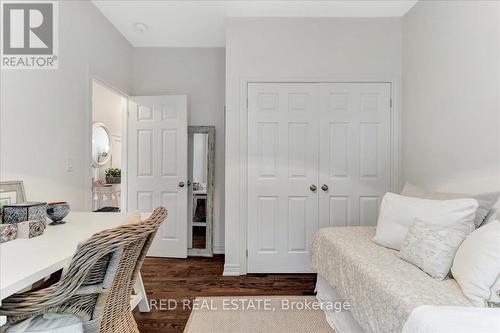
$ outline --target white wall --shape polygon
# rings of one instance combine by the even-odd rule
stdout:
[[[61,1],[59,9],[60,26],[59,31],[60,61],[58,70],[1,70],[1,81],[0,146],[1,150],[0,175],[1,180],[24,180],[28,200],[50,201],[61,200],[68,201],[73,210],[91,209],[90,182],[91,169],[90,158],[90,127],[91,117],[89,72],[93,73],[103,80],[125,92],[131,91],[132,47],[90,1]],[[68,160],[72,162],[73,172],[66,171]]]
[[[121,168],[121,154],[123,138],[122,137],[124,114],[126,110],[126,98],[109,88],[96,81],[95,80],[92,89],[92,106],[93,104],[92,112],[93,122],[98,122],[104,124],[109,130],[111,137],[112,148],[110,160],[104,166],[98,167],[94,167],[95,170],[94,175],[97,179],[103,179],[105,176],[105,170],[110,167],[117,168]]]
[[[424,187],[445,191],[465,192],[500,191],[500,2],[434,1],[419,1],[403,19],[403,179]]]
[[[214,125],[216,133],[215,156],[214,217],[214,251],[219,253],[224,251],[224,132],[225,56],[224,48],[134,48],[133,73],[134,77],[133,94],[139,95],[186,94],[188,98],[188,125],[192,126],[199,125]]]
[[[242,78],[301,79],[331,79],[362,78],[399,79],[401,72],[401,20],[397,18],[364,19],[309,19],[271,18],[257,19],[231,19],[227,21],[226,44],[226,194],[225,274],[238,274],[244,271],[246,240],[243,235],[241,214],[244,214],[241,203],[245,199],[240,181],[240,173],[242,165],[240,161],[240,125],[246,123],[246,117],[240,117],[240,107],[244,109],[245,102],[240,92]]]

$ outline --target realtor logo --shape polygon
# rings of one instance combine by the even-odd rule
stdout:
[[[2,1],[2,23],[1,28],[2,44],[1,63],[2,69],[57,69],[58,65],[58,5],[57,1],[38,1],[34,2],[20,1]]]

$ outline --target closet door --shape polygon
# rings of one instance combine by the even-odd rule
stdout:
[[[358,225],[376,225],[379,207],[382,197],[390,188],[390,83],[326,83],[321,85],[320,118],[319,206],[319,215],[320,227]]]
[[[309,244],[318,228],[318,190],[318,155],[319,111],[318,106],[319,98],[318,91],[319,85],[311,83],[250,83],[248,87],[248,272],[254,273],[263,272],[311,272]]]

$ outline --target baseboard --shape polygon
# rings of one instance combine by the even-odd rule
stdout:
[[[214,245],[213,249],[213,253],[216,254],[224,254],[225,252],[224,245]]]
[[[223,276],[240,276],[240,265],[238,264],[225,264],[224,267]]]

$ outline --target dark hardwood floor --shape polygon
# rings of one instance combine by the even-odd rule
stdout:
[[[235,296],[258,295],[309,295],[313,293],[316,278],[314,274],[252,274],[236,277],[226,277],[222,276],[224,260],[222,254],[211,258],[166,259],[158,258],[146,258],[141,271],[144,283],[150,302],[157,302],[150,313],[140,313],[136,310],[134,314],[141,333],[157,333],[182,332],[190,314],[189,308],[183,309],[182,304],[184,299],[192,300],[199,296]],[[168,299],[173,306],[175,300],[178,305],[176,309],[171,310],[165,309]],[[164,310],[160,309],[160,300],[164,300]]]
[[[205,233],[206,227],[202,226],[196,226],[198,227],[193,227],[192,242],[192,247],[196,249],[203,249],[207,246],[205,246],[206,240],[206,235]]]

